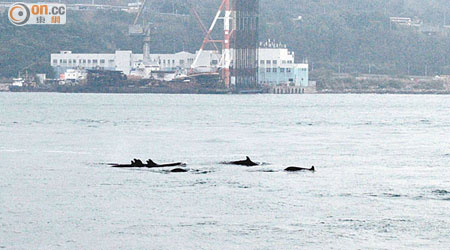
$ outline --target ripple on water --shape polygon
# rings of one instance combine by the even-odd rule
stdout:
[[[208,183],[205,181],[198,181],[194,183],[193,182],[192,186],[199,185],[203,185]]]
[[[204,170],[192,170],[192,173],[195,174],[208,174],[213,172],[214,171]]]
[[[102,120],[86,119],[79,119],[72,122],[77,123],[84,123],[91,124],[93,123],[98,124],[107,123],[110,121]]]
[[[383,193],[384,196],[388,197],[397,198],[404,197],[404,195],[391,193]]]
[[[432,193],[440,195],[450,195],[450,192],[446,190],[438,190],[440,189],[432,191]]]
[[[367,194],[368,196],[373,197],[386,197],[393,198],[408,197],[405,195],[398,194],[392,193],[388,193],[376,194],[371,193]]]
[[[271,169],[261,169],[257,170],[252,170],[248,172],[254,172],[267,173],[271,173],[278,172],[280,171],[276,171]]]

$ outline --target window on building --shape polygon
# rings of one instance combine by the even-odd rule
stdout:
[[[172,60],[172,64],[175,64],[175,60]]]
[[[271,72],[271,68],[266,68],[266,72]]]
[[[185,61],[183,60],[179,60],[180,65],[184,65]]]
[[[218,61],[216,60],[212,60],[211,64],[213,65],[217,65],[218,63]]]
[[[98,60],[97,59],[93,59],[93,63],[96,64],[98,64]]]
[[[54,58],[53,63],[55,66],[58,62],[58,60],[56,59],[55,60]]]
[[[260,64],[263,64],[261,65],[265,64],[265,61],[264,60],[260,60]]]
[[[65,59],[63,59],[63,64],[67,64],[67,60]]]
[[[292,64],[292,60],[288,60],[288,64]]]
[[[91,64],[92,60],[91,62],[91,59],[88,59],[88,64]]]
[[[286,64],[286,60],[284,60],[283,59],[282,64]]]
[[[283,73],[285,72],[285,68],[280,68],[280,72]]]
[[[109,64],[112,65],[114,64],[114,60],[109,60]]]
[[[266,64],[271,64],[271,61],[270,60],[266,60]]]
[[[277,65],[275,64],[277,64],[277,60],[273,60],[273,64]]]
[[[164,64],[166,64],[166,60],[164,58],[163,63]]]
[[[105,59],[100,59],[100,63],[103,64],[105,63]]]
[[[286,71],[286,72],[290,73],[291,72],[291,68],[287,68]]]
[[[276,72],[279,70],[277,68],[273,68],[273,72],[277,73]]]
[[[83,63],[85,64],[86,63],[86,59],[83,59]]]

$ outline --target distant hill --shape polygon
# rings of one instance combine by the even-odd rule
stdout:
[[[450,6],[447,0],[382,0],[378,1],[368,0],[261,0],[261,15],[260,40],[271,38],[283,43],[296,52],[297,60],[308,59],[313,69],[350,73],[370,73],[400,75],[412,74],[421,75],[450,74],[450,29],[443,29],[444,24],[450,25]],[[12,77],[19,71],[41,72],[52,73],[49,64],[50,53],[62,50],[71,50],[75,52],[111,52],[117,49],[130,49],[136,52],[142,51],[140,38],[127,36],[128,26],[133,20],[133,15],[121,12],[98,11],[98,12],[75,12],[69,13],[67,26],[33,26],[17,27],[10,25],[5,12],[0,16],[0,77]],[[173,52],[181,50],[195,51],[201,45],[202,33],[195,19],[189,16],[169,15],[170,13],[189,14],[188,0],[150,0],[145,18],[153,23],[153,34],[152,52]],[[422,33],[416,28],[400,27],[390,22],[392,16],[410,17],[422,20],[425,25],[436,28],[439,32],[431,34]],[[221,0],[209,0],[191,1],[208,26]],[[126,4],[131,1],[108,1],[96,0],[96,3]],[[91,1],[73,1],[67,1],[73,3],[77,2],[90,3]]]

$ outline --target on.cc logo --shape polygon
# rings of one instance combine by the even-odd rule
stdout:
[[[25,25],[28,21],[30,17],[30,11],[28,7],[25,4],[21,3],[15,3],[10,7],[8,15],[9,19],[10,20],[12,24],[19,26]]]

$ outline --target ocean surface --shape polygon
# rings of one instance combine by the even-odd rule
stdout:
[[[450,249],[450,97],[429,95],[149,95],[22,93],[0,93],[0,248],[11,249],[341,249]],[[161,169],[113,169],[106,163],[128,163],[132,158],[151,159],[161,163],[182,161],[188,163],[189,173],[169,173]],[[247,155],[264,165],[252,168],[222,165],[222,161],[245,159]],[[316,172],[288,173],[281,171],[291,165],[303,167],[316,166]]]

